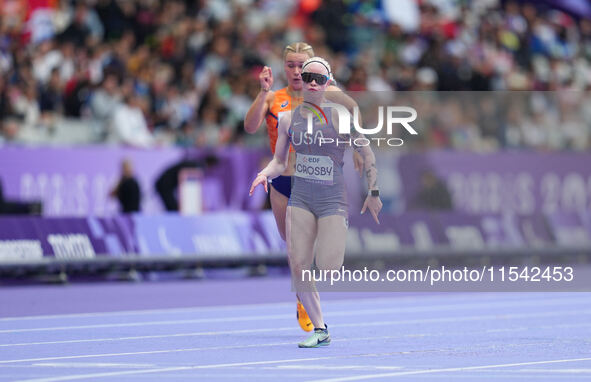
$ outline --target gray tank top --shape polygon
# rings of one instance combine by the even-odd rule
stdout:
[[[337,145],[337,139],[343,142],[344,138],[339,136],[332,119],[331,108],[326,108],[322,114],[314,105],[304,103],[293,110],[291,124],[289,131],[290,141],[296,153],[296,167],[294,175],[299,179],[309,182],[328,185],[343,184],[343,158],[347,145],[343,143]],[[302,114],[302,109],[304,114],[313,113],[313,129],[311,134],[307,133],[308,123],[307,116]]]

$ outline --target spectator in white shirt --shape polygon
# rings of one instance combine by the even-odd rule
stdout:
[[[113,117],[112,124],[112,134],[116,142],[125,144],[130,146],[142,148],[148,148],[153,146],[155,142],[154,138],[148,127],[144,112],[147,108],[147,99],[141,97],[135,94],[126,97],[125,102],[116,107]]]

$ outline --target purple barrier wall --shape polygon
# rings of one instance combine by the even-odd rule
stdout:
[[[118,179],[120,172],[120,163],[123,158],[129,158],[133,161],[144,196],[143,209],[147,212],[161,211],[161,204],[155,194],[153,186],[154,181],[167,165],[179,160],[182,156],[182,150],[142,150],[119,148],[96,147],[74,148],[32,148],[28,149],[9,147],[0,150],[0,162],[2,166],[0,173],[6,197],[27,200],[43,200],[45,216],[78,216],[93,215],[102,216],[115,214],[118,208],[117,203],[108,196]]]
[[[405,203],[407,212],[419,193],[421,173],[426,169],[431,169],[447,183],[457,211],[476,214],[514,213],[525,216],[539,213],[572,212],[591,209],[591,154],[560,153],[506,152],[487,154],[448,152],[396,155],[383,151],[377,153],[380,183],[383,193],[384,211],[398,212]],[[188,152],[178,149],[142,150],[104,147],[66,148],[21,148],[10,147],[0,149],[0,174],[7,197],[26,200],[43,200],[45,216],[114,216],[119,206],[107,195],[118,179],[120,163],[123,158],[129,158],[134,162],[143,193],[143,213],[148,215],[162,212],[162,204],[154,190],[154,181],[167,167],[188,156],[195,157],[204,156],[203,152],[192,150]],[[251,181],[269,157],[267,150],[249,150],[233,147],[216,150],[220,165],[205,175],[220,182],[222,191],[222,210],[257,210],[262,202],[261,198],[248,198],[248,189]],[[345,155],[345,171],[351,212],[360,210],[367,182],[353,172],[350,155]],[[217,194],[205,196],[211,199],[221,197]]]
[[[92,258],[98,255],[121,256],[129,254],[138,254],[144,256],[162,256],[203,255],[228,256],[276,253],[285,251],[285,244],[281,239],[276,229],[272,213],[221,212],[191,217],[174,214],[148,216],[140,215],[120,216],[105,218],[92,217],[82,218],[0,217],[0,261],[25,260],[35,260],[45,256],[54,256],[61,259]]]
[[[45,216],[108,216],[116,214],[118,210],[117,202],[107,196],[119,178],[121,160],[128,157],[133,163],[143,193],[142,212],[149,214],[163,211],[162,204],[154,189],[154,183],[158,176],[169,166],[186,157],[195,158],[205,154],[197,150],[186,151],[174,148],[147,150],[96,146],[96,147],[64,148],[23,148],[9,147],[0,149],[0,178],[3,182],[5,197],[24,200],[43,200]],[[224,148],[216,151],[220,161],[218,168],[210,171],[205,175],[219,178],[223,186],[225,207],[232,209],[240,209],[248,207],[248,188],[252,179],[260,168],[264,151],[235,148]]]
[[[46,255],[64,259],[77,258],[91,258],[98,255],[121,256],[128,254],[138,254],[142,256],[177,256],[190,255],[217,256],[264,255],[285,252],[285,244],[279,236],[271,213],[222,212],[193,217],[174,215],[144,216],[130,216],[106,218],[0,218],[0,261],[33,260]],[[405,247],[427,250],[439,246],[448,246],[455,249],[476,251],[489,248],[539,248],[555,244],[564,247],[591,247],[591,214],[580,212],[576,214],[555,213],[520,216],[510,214],[498,215],[471,215],[460,213],[407,213],[400,215],[384,214],[380,216],[381,224],[377,225],[368,214],[351,216],[347,240],[347,252],[356,254],[376,252],[396,254],[396,250]]]
[[[0,259],[5,261],[12,260],[36,260],[45,255],[63,259],[78,258],[92,258],[98,255],[120,256],[127,253],[138,253],[138,248],[134,224],[131,218],[126,216],[118,216],[110,218],[51,218],[29,217],[0,217]]]
[[[478,214],[511,212],[521,215],[529,215],[537,213],[572,212],[591,209],[591,154],[561,153],[505,152],[490,154],[477,154],[454,152],[433,152],[424,154],[408,154],[401,157],[398,164],[403,184],[404,200],[410,205],[420,190],[420,179],[423,172],[429,169],[446,182],[453,198],[455,210]]]
[[[350,228],[348,234],[348,250],[352,252],[386,252],[391,251],[394,255],[397,248],[408,247],[426,250],[439,246],[448,246],[457,250],[496,248],[537,248],[551,244],[556,244],[580,246],[591,245],[591,231],[582,224],[583,217],[568,229],[575,227],[581,231],[586,231],[587,235],[579,235],[575,241],[556,240],[555,232],[569,227],[564,225],[549,226],[548,221],[554,218],[554,215],[547,216],[540,214],[521,216],[511,214],[497,215],[477,215],[451,212],[439,213],[410,212],[400,215],[380,215],[380,225],[376,225],[370,216],[353,216],[350,221]]]

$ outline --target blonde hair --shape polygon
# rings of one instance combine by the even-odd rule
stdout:
[[[308,55],[309,57],[313,57],[314,56],[314,52],[312,46],[304,42],[295,42],[288,45],[284,48],[283,57],[284,61],[287,56],[287,54],[292,53],[304,53]]]

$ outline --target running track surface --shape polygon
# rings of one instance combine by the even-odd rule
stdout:
[[[323,306],[333,342],[329,347],[317,349],[298,349],[296,344],[308,335],[298,328],[295,318],[295,305],[288,278],[282,277],[257,279],[168,282],[74,284],[63,286],[0,287],[0,381],[233,381],[484,381],[587,381],[591,380],[591,293],[444,293],[322,294]]]

